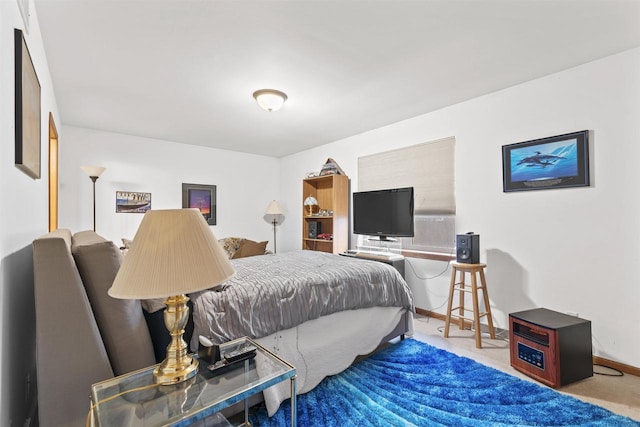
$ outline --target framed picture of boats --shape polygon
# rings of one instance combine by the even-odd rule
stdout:
[[[198,208],[209,225],[216,225],[216,185],[207,185],[183,183],[182,186],[182,208]]]
[[[589,186],[589,130],[576,132],[502,146],[503,162],[503,191],[505,192]]]
[[[151,209],[151,193],[123,191],[116,191],[116,213],[144,213]]]

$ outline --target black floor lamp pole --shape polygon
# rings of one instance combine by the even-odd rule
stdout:
[[[96,229],[96,206],[95,189],[95,185],[96,181],[98,178],[98,176],[90,176],[91,181],[92,179],[93,185],[93,230],[95,233]]]
[[[277,220],[274,218],[272,221],[273,226],[274,240],[274,254],[277,253],[276,244],[276,230]]]

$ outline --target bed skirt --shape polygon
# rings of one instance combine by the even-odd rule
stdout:
[[[412,313],[406,309],[395,307],[374,307],[364,309],[343,311],[306,322],[301,325],[256,340],[261,345],[277,354],[297,368],[297,394],[303,394],[313,389],[327,376],[334,375],[342,371],[351,365],[357,356],[370,353],[376,349],[380,343],[405,333],[411,335],[413,331]],[[282,402],[290,397],[290,386],[287,381],[271,387],[263,392],[266,407],[270,417],[276,412]],[[265,368],[258,363],[258,372]]]

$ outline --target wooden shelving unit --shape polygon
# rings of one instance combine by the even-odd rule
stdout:
[[[308,207],[303,206],[303,212],[302,249],[319,251],[338,254],[347,251],[349,244],[348,240],[349,236],[348,224],[349,208],[349,178],[344,175],[334,174],[303,179],[303,196],[301,206],[308,196],[314,196],[318,202],[318,206],[314,207],[313,214],[309,215]],[[333,234],[333,240],[309,238],[309,224],[312,220],[321,223],[321,233]],[[319,215],[321,210],[331,211],[332,215]]]

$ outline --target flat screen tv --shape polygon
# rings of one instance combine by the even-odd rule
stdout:
[[[353,234],[376,236],[381,240],[390,240],[394,237],[414,237],[414,191],[413,187],[360,192],[353,192]]]

